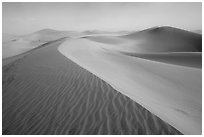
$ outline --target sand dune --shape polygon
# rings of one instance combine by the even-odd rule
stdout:
[[[44,29],[30,34],[28,35],[26,35],[22,37],[26,40],[33,41],[38,41],[47,42],[52,41],[65,37],[78,37],[82,35],[81,33],[74,31],[59,31],[51,29]]]
[[[125,52],[143,53],[162,52],[202,52],[202,36],[199,34],[194,33],[174,28],[168,27],[158,27],[160,28],[155,27],[157,28],[152,28],[137,32],[131,33],[130,34],[116,37],[98,36],[88,37],[90,40],[98,42],[103,43],[109,44],[109,48],[111,46],[115,49]]]
[[[116,33],[95,31],[93,32],[86,32],[68,31],[59,31],[51,29],[44,29],[27,35],[19,36],[14,36],[9,34],[3,33],[3,38],[2,36],[3,41],[2,46],[2,50],[3,50],[2,54],[3,59],[19,55],[23,53],[27,52],[40,46],[49,42],[57,40],[63,38],[67,37],[76,38],[90,36],[95,36],[93,35],[102,36],[106,35],[113,36],[111,35],[116,36],[124,34],[128,34],[125,32]]]
[[[168,42],[171,44],[166,44],[162,43],[162,40],[158,40],[161,37],[153,33],[159,33],[153,29],[158,29],[158,28],[151,28],[144,31],[132,33],[128,35],[119,37],[117,36],[94,36],[84,37],[92,41],[98,42],[104,44],[101,47],[108,50],[118,51],[121,53],[132,56],[150,60],[169,64],[180,65],[189,67],[202,68],[202,53],[200,52],[195,52],[196,46],[196,44],[190,42],[191,46],[185,45],[184,44],[186,43],[183,43],[184,46],[176,46],[180,44],[180,42],[171,40],[175,42]],[[154,32],[150,35],[155,35],[157,36],[151,36],[159,42],[162,47],[162,48],[155,46],[155,41],[150,45],[145,45],[146,42],[143,39],[152,31]],[[148,46],[149,47],[153,47],[154,50],[148,50],[144,49]],[[167,29],[165,28],[159,28],[160,29],[162,29],[158,31],[163,31],[161,35],[165,32],[166,33],[163,29]],[[145,40],[149,43],[151,43],[152,39]],[[173,47],[176,52],[172,52],[171,48],[169,47]],[[178,31],[177,29],[174,33],[178,35],[176,31]],[[140,34],[141,32],[144,37],[139,36],[142,34]],[[163,51],[159,51],[158,49],[163,49]],[[185,52],[183,51],[188,51],[186,50],[190,50],[190,52]],[[144,46],[140,44],[144,42]],[[187,33],[194,34],[193,38],[195,34],[189,32]],[[182,39],[178,41],[183,41],[183,39]],[[201,48],[202,46],[202,42],[200,46]],[[172,28],[167,28],[170,29],[174,29]],[[184,34],[179,34],[182,35]],[[169,38],[172,39],[174,38]],[[198,43],[200,42],[195,42]]]
[[[140,40],[141,42],[142,43],[138,44],[134,46],[142,46],[143,53],[144,52],[202,52],[202,35],[200,34],[195,33],[183,30],[177,28],[169,27],[154,27],[156,28],[152,28],[141,31],[124,36],[121,37],[124,38],[135,40]]]
[[[59,50],[61,53],[81,66],[107,82],[113,87],[117,90],[126,95],[149,110],[156,115],[176,128],[180,131],[185,134],[201,134],[202,126],[202,88],[201,82],[202,80],[202,70],[195,68],[169,64],[157,62],[125,55],[118,52],[118,48],[116,44],[114,45],[90,41],[89,39],[72,39],[60,45]]]
[[[45,29],[28,35],[13,38],[8,36],[7,42],[3,42],[3,64],[2,79],[3,83],[2,94],[2,104],[3,134],[113,134],[201,134],[202,114],[202,87],[201,83],[202,79],[201,60],[202,42],[201,35],[169,27],[162,27],[158,28],[151,28],[143,31],[127,34],[127,32],[116,33],[94,32],[86,32],[82,33],[67,31],[58,31],[49,29]]]
[[[46,47],[44,46],[49,46],[51,43],[59,41],[63,41],[67,38],[60,38],[60,39],[48,42],[37,47],[24,52],[19,54],[15,55],[15,57],[12,56],[12,57],[3,58],[2,61],[2,66],[4,66],[11,63],[24,57],[29,54],[33,51],[39,48]]]
[[[80,37],[82,34],[78,32],[74,31],[58,31],[50,29],[44,29],[27,35],[21,36],[13,36],[6,34],[4,34],[3,39],[2,50],[3,50],[2,54],[3,58],[7,58],[21,54],[27,52],[40,46],[49,42],[57,40],[62,38],[69,37]]]
[[[57,51],[58,46],[63,40],[59,41],[56,41],[46,46],[39,48],[20,58],[16,59],[4,66],[2,76],[3,76],[2,105],[2,118],[3,122],[2,127],[3,134],[181,134],[181,133],[135,102],[114,89],[108,84],[91,73],[80,67],[65,57]],[[140,92],[140,89],[134,89],[139,92]]]
[[[18,39],[14,41],[10,41],[5,43],[3,43],[2,49],[3,53],[2,51],[2,57],[5,58],[6,58],[18,55],[33,49],[38,47],[39,46],[46,43],[42,42],[34,42],[23,40],[25,39],[18,38]]]

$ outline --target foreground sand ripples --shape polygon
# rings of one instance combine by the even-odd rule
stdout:
[[[57,41],[46,47],[33,51],[25,57],[3,67],[3,107],[2,111],[3,127],[3,134],[181,134],[181,133],[154,115],[138,104],[114,89],[110,85],[66,58],[62,54],[58,52],[57,47],[63,41]]]

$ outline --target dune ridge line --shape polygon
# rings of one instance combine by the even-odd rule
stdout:
[[[65,56],[92,73],[102,79],[108,83],[114,88],[134,100],[165,121],[172,125],[185,134],[201,134],[201,118],[200,114],[201,108],[200,100],[195,100],[195,98],[200,96],[200,90],[199,85],[201,83],[195,84],[193,81],[193,88],[196,93],[191,93],[188,86],[181,82],[182,86],[175,84],[176,81],[171,82],[171,80],[180,80],[175,76],[168,76],[171,78],[166,79],[156,75],[149,72],[148,73],[160,80],[165,80],[166,84],[167,87],[163,86],[157,82],[153,81],[156,85],[161,86],[163,90],[166,88],[173,93],[164,92],[158,91],[163,94],[159,98],[158,93],[152,93],[152,91],[148,89],[144,86],[142,87],[139,82],[143,81],[148,81],[147,77],[146,77],[140,81],[128,81],[127,77],[123,77],[123,82],[126,80],[132,84],[125,85],[119,81],[115,78],[113,79],[117,81],[109,80],[111,78],[106,76],[112,74],[111,72],[107,73],[106,75],[102,74],[104,72],[108,70],[103,71],[104,68],[101,68],[95,65],[101,65],[93,62],[97,64],[91,64],[95,58],[100,59],[98,60],[94,60],[99,62],[101,61],[104,63],[105,59],[109,59],[113,58],[117,61],[117,55],[112,55],[108,53],[103,52],[100,47],[100,44],[96,42],[92,42],[88,40],[82,39],[84,40],[78,39],[71,39],[73,40],[68,40],[59,46],[58,50]],[[164,65],[160,64],[161,68],[166,68],[170,66],[171,67],[170,72],[176,69],[180,72],[185,71],[185,74],[188,74],[189,71],[193,73],[186,77],[192,76],[191,78],[197,81],[201,77],[198,75],[202,72],[199,70],[190,68],[182,67],[172,67],[172,65]],[[129,86],[133,85],[135,84],[138,86],[132,86],[139,88],[137,90],[143,90],[147,92],[152,98],[145,96],[145,93],[140,93],[140,96],[136,96],[137,93],[133,93],[133,92]],[[149,64],[139,59],[135,59],[140,65],[144,65]],[[114,62],[108,63],[106,61],[104,65],[109,65],[113,68],[112,64],[110,64]],[[124,60],[131,62],[133,61],[125,57]],[[152,87],[154,92],[159,88]],[[145,99],[141,97],[147,97],[146,101],[143,100]],[[155,67],[155,64],[148,61]],[[174,95],[176,91],[179,95]],[[137,68],[137,69],[141,71],[141,68]],[[187,83],[192,82],[187,80]],[[167,99],[166,103],[162,100],[166,100]],[[118,57],[122,57],[119,54]],[[152,86],[151,84],[146,86]],[[171,87],[172,85],[177,87]],[[188,105],[192,105],[189,108]],[[193,125],[190,128],[189,125]],[[89,55],[86,59],[84,58]],[[114,74],[112,78],[116,75]],[[172,84],[170,86],[167,84]],[[187,89],[189,91],[184,91]],[[164,71],[163,73],[166,75]],[[169,100],[172,99],[173,101]],[[192,103],[191,98],[193,101]],[[165,104],[158,104],[163,103]],[[193,97],[190,96],[193,95]]]

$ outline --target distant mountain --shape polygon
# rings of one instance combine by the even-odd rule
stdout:
[[[121,37],[122,38],[134,40],[136,41],[136,45],[138,49],[138,45],[142,50],[139,52],[201,52],[202,50],[202,35],[184,30],[176,28],[166,26],[164,27],[155,27],[129,34]]]

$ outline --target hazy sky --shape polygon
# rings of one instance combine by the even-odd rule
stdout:
[[[3,32],[19,35],[30,33],[41,29],[48,28],[59,30],[76,30],[80,31],[85,30],[101,30],[112,31],[129,30],[133,30],[144,29],[149,27],[166,25],[170,26],[177,27],[189,30],[197,30],[202,28],[202,3],[136,3],[19,3],[7,3],[3,2],[3,25]]]

